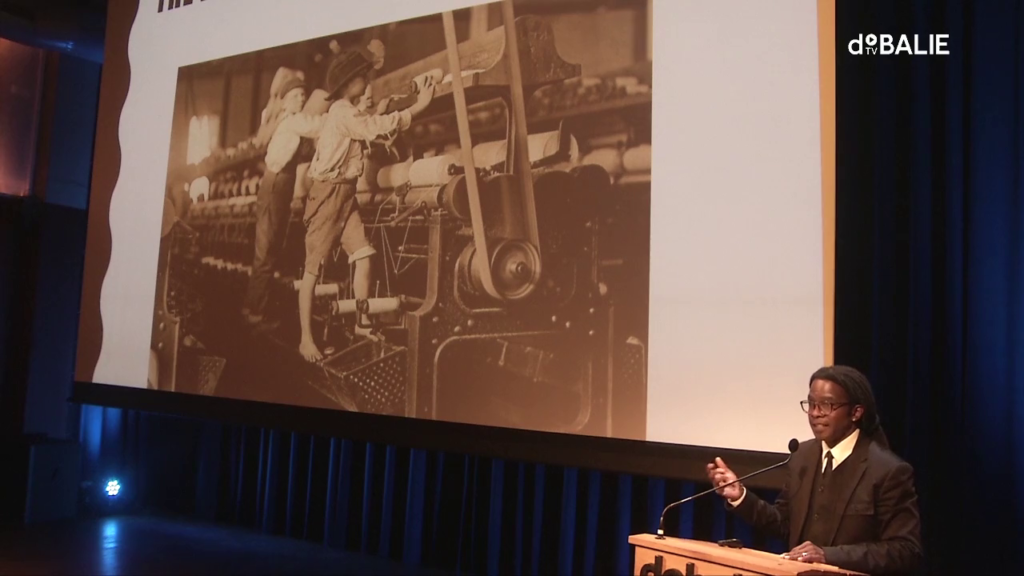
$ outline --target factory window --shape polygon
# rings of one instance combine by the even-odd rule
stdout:
[[[186,189],[193,203],[204,201],[209,199],[210,183],[209,179],[205,176],[201,176],[188,185]]]
[[[198,164],[208,157],[218,147],[218,141],[220,120],[217,115],[205,115],[201,116],[193,116],[190,121],[188,137],[187,158],[187,164]]]

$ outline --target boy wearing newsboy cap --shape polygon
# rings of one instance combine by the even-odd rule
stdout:
[[[313,338],[311,326],[311,312],[313,295],[321,264],[338,240],[354,268],[352,289],[356,299],[368,299],[370,291],[371,276],[370,257],[376,252],[366,237],[355,198],[356,184],[363,171],[364,144],[377,139],[393,137],[397,132],[409,128],[412,119],[428,106],[434,94],[433,78],[427,77],[421,79],[416,103],[408,109],[387,114],[370,114],[358,108],[357,104],[367,89],[369,71],[382,61],[371,45],[366,49],[352,49],[341,52],[330,63],[326,75],[325,88],[332,102],[307,174],[313,183],[309,191],[303,220],[306,226],[305,249],[305,267],[299,293],[299,308],[301,332],[300,352],[307,361],[316,362],[323,357]],[[378,112],[385,110],[388,100],[381,100]]]

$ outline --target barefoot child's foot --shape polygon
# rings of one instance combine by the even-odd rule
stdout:
[[[323,356],[315,344],[310,340],[302,340],[299,349],[300,354],[309,362],[317,362],[323,359]]]

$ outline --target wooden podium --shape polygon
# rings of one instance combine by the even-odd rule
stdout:
[[[724,547],[716,543],[668,537],[660,540],[650,533],[629,536],[629,543],[634,546],[635,556],[633,575],[639,576],[807,576],[816,574],[865,576],[860,573],[842,569],[827,564],[805,563],[784,559],[776,554],[750,549]]]

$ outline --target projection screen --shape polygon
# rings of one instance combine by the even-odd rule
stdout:
[[[342,421],[354,414],[629,441],[781,453],[789,438],[810,436],[799,404],[814,369],[831,361],[833,247],[834,60],[830,1],[562,0],[483,4],[459,0],[291,0],[112,0],[97,134],[76,379],[82,401],[132,388],[159,398],[236,401],[328,411]]]

